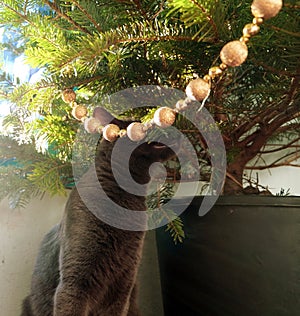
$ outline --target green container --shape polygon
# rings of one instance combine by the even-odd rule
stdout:
[[[300,316],[300,197],[246,196],[221,196],[212,210],[203,217],[198,216],[199,207],[203,197],[196,197],[181,216],[183,220],[186,238],[183,244],[175,245],[164,228],[157,229],[157,242],[164,308],[165,316],[192,316],[196,315],[207,316]],[[187,204],[183,198],[176,202],[182,205]]]

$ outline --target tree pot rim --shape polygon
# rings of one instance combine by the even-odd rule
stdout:
[[[220,206],[264,206],[269,207],[267,206],[274,207],[300,207],[300,196],[275,196],[253,195],[223,195],[219,196],[215,204],[215,205]],[[195,195],[191,202],[191,197],[187,197],[183,196],[178,198],[174,198],[173,201],[178,205],[183,205],[189,206],[196,205],[200,205],[205,196],[199,195]]]

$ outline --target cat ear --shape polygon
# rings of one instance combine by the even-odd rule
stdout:
[[[101,107],[97,107],[94,109],[93,116],[93,117],[97,119],[101,124],[103,126],[107,125],[111,123],[114,123],[115,117],[112,115],[105,109]]]
[[[93,116],[93,117],[97,119],[103,127],[109,124],[114,124],[118,126],[119,126],[120,129],[126,129],[130,122],[123,121],[116,118],[104,108],[102,107],[97,107],[94,109]]]

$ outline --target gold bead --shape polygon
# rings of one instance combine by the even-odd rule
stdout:
[[[154,122],[151,120],[152,121],[148,121],[144,123],[143,124],[143,128],[145,132],[148,130],[153,126]]]
[[[65,103],[71,103],[75,101],[76,99],[76,93],[71,89],[65,89],[62,93],[62,98]]]
[[[126,136],[127,134],[127,130],[125,129],[121,129],[119,133],[119,137],[121,137],[121,138]]]
[[[102,133],[103,131],[103,136],[107,141],[111,142],[115,141],[118,137],[119,135],[120,129],[117,125],[113,124],[109,124],[104,127]]]
[[[234,67],[239,66],[247,59],[248,54],[248,50],[247,45],[242,41],[236,40],[228,43],[223,47],[220,53],[220,57],[222,62],[228,66]]]
[[[156,125],[160,127],[165,128],[171,126],[174,122],[176,118],[176,112],[170,108],[166,107],[161,107],[154,113],[154,117],[153,120]]]
[[[100,121],[93,117],[89,118],[87,118],[84,122],[84,127],[87,132],[93,134],[101,132],[101,125]]]
[[[136,122],[132,122],[127,128],[127,134],[130,140],[135,141],[140,141],[145,138],[146,134],[146,132],[142,123]]]
[[[73,108],[72,113],[73,117],[76,118],[76,119],[81,121],[82,120],[86,117],[88,112],[86,107],[82,105],[77,105]]]
[[[223,71],[220,67],[216,66],[215,67],[211,67],[209,70],[209,76],[214,79],[216,77],[221,75]]]
[[[251,10],[253,15],[257,18],[262,18],[266,20],[276,16],[282,8],[283,2],[282,0],[254,0],[251,6]]]
[[[228,67],[226,64],[222,63],[219,65],[220,69],[224,70],[223,71],[227,69]]]
[[[261,25],[263,22],[264,21],[263,18],[258,17],[254,17],[252,23],[257,25]]]
[[[186,88],[186,93],[187,97],[194,101],[201,101],[203,100],[209,95],[211,86],[210,83],[210,79],[209,82],[208,82],[203,79],[199,78],[198,78],[189,82],[189,83]]]
[[[239,40],[239,41],[244,43],[247,44],[249,42],[250,38],[245,36],[242,36]]]
[[[257,24],[249,23],[251,24],[246,24],[243,30],[243,36],[246,37],[250,37],[255,35],[259,33],[260,28]]]
[[[209,74],[208,74],[204,76],[203,79],[205,82],[210,83],[212,78],[211,78]]]
[[[187,102],[185,101],[187,100],[180,100],[176,103],[175,107],[177,111],[181,111],[185,110],[188,106]]]

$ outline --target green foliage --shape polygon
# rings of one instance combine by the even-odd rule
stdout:
[[[186,28],[193,28],[194,38],[195,38],[201,34],[202,39],[207,35],[212,36],[211,41],[218,41],[220,38],[219,30],[225,22],[225,7],[222,1],[214,0],[197,1],[191,0],[170,0],[169,3],[170,10],[168,16],[178,16],[183,23]]]
[[[174,183],[165,183],[163,186],[159,187],[157,191],[147,197],[147,201],[149,221],[150,226],[159,227],[161,223],[167,222],[166,227],[166,231],[168,231],[173,240],[176,244],[184,242],[185,235],[183,227],[183,223],[180,217],[177,216],[174,211],[165,208],[164,204],[167,200],[171,198],[174,193]]]
[[[49,191],[52,195],[56,194],[65,195],[66,193],[64,184],[68,184],[70,172],[71,172],[71,168],[70,164],[62,164],[59,160],[55,160],[50,157],[44,160],[40,162],[36,162],[33,166],[32,171],[27,176],[29,181],[36,187],[43,191]]]
[[[166,231],[170,232],[172,238],[176,245],[178,241],[179,242],[182,243],[185,237],[184,228],[183,223],[180,217],[178,217],[166,225]]]
[[[13,42],[2,45],[3,49],[25,54],[30,67],[42,67],[45,75],[36,83],[23,83],[1,71],[0,76],[0,98],[11,101],[11,114],[3,119],[4,133],[21,147],[13,152],[18,161],[22,161],[23,145],[31,146],[33,157],[17,167],[15,175],[10,168],[13,181],[23,181],[21,186],[11,184],[5,194],[15,191],[20,192],[22,186],[40,186],[41,191],[62,192],[64,187],[74,180],[70,167],[72,147],[80,124],[70,114],[72,108],[61,100],[61,92],[68,87],[77,91],[77,103],[86,105],[90,112],[104,96],[126,88],[149,84],[172,87],[184,90],[187,84],[195,75],[204,76],[211,66],[220,64],[219,53],[224,44],[241,36],[243,26],[252,20],[250,8],[251,1],[229,0],[133,0],[72,0],[68,1],[32,0],[1,0],[0,5],[0,25],[17,34],[17,39],[23,39],[17,47]],[[292,145],[299,141],[299,73],[300,65],[299,18],[298,2],[287,0],[278,16],[263,23],[259,35],[252,38],[249,44],[249,55],[247,61],[240,67],[228,69],[225,74],[213,82],[212,93],[206,105],[221,130],[228,155],[228,173],[233,165],[239,165],[242,172],[247,163],[262,151],[267,142],[287,139]],[[184,131],[196,150],[201,168],[202,181],[210,178],[210,153],[204,140],[196,133],[193,125],[178,115],[175,127]],[[87,149],[91,141],[84,133],[77,146],[84,158],[79,163],[84,171],[90,160]],[[128,110],[127,115],[146,121],[151,119],[154,109]],[[188,164],[181,167],[181,177],[194,180],[195,167]],[[171,228],[180,237],[180,222],[175,222]],[[168,170],[173,170],[177,180],[178,164],[172,162]],[[0,145],[5,143],[6,139],[0,139]]]
[[[14,166],[0,167],[0,183],[1,187],[0,194],[0,200],[7,198],[11,208],[17,208],[24,207],[32,198],[37,197],[41,197],[44,192],[40,190],[40,188],[33,185],[30,180],[28,180],[24,174],[22,169]]]
[[[1,136],[0,141],[0,200],[7,197],[11,208],[15,208],[24,207],[33,197],[42,197],[46,191],[53,195],[55,194],[66,195],[66,186],[73,180],[70,178],[71,170],[71,165],[68,163],[63,164],[59,159],[43,154],[36,152],[34,144],[19,144],[14,140],[9,137]]]
[[[276,194],[276,196],[289,196],[290,194],[290,189],[285,190],[284,188],[281,188],[279,193]]]

